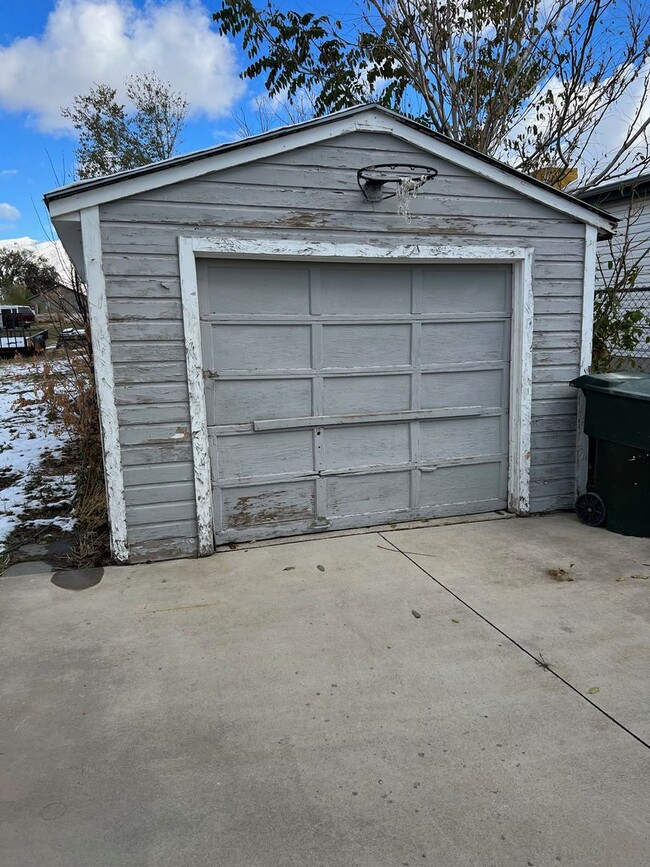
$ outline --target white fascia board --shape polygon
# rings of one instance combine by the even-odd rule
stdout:
[[[51,201],[49,205],[50,217],[55,218],[89,207],[144,193],[151,190],[271,157],[285,152],[330,140],[349,133],[360,131],[387,133],[429,153],[573,218],[611,234],[615,231],[615,223],[600,216],[585,206],[529,181],[521,174],[514,174],[444,141],[430,136],[377,111],[370,110],[365,114],[357,114],[331,122],[318,124],[298,130],[294,133],[242,146],[226,152],[198,158],[194,161],[161,169]]]

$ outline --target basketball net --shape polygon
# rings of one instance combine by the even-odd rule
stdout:
[[[411,204],[411,200],[415,198],[419,189],[427,181],[427,175],[412,177],[403,177],[399,179],[399,184],[395,195],[398,202],[398,214],[403,217],[406,223],[412,223],[412,218],[410,208]]]

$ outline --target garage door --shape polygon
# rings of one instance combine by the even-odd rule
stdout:
[[[198,264],[203,360],[212,472],[216,543],[237,541],[491,510],[506,507],[511,293],[511,269],[504,265],[406,265],[240,261],[203,259]]]

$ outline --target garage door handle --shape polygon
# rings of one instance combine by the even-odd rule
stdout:
[[[412,421],[428,419],[436,419],[474,417],[482,415],[483,408],[479,406],[457,407],[359,414],[352,414],[257,420],[253,421],[253,430],[258,431],[269,431],[296,428],[304,428],[367,424],[385,422]]]

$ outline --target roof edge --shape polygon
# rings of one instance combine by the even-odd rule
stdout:
[[[176,156],[139,167],[89,179],[80,180],[54,189],[44,194],[43,199],[47,203],[88,190],[110,185],[133,178],[164,171],[179,165],[184,165],[210,157],[240,149],[262,142],[269,141],[296,133],[303,129],[318,125],[324,125],[344,117],[351,116],[373,108],[386,110],[376,104],[364,104],[298,123],[285,125],[269,131]]]
[[[224,156],[238,151],[272,142],[277,139],[288,137],[374,111],[442,145],[487,165],[531,187],[543,191],[545,197],[552,197],[592,214],[596,219],[583,221],[593,223],[605,232],[614,233],[618,218],[589,202],[551,186],[508,165],[433,130],[421,123],[376,103],[371,103],[356,106],[296,124],[289,125],[253,136],[170,158],[166,160],[102,177],[79,181],[52,190],[43,196],[48,209],[52,204],[74,196],[82,196],[87,193],[141,179],[147,176],[181,168],[206,159]],[[107,190],[105,201],[112,201],[111,197]],[[78,207],[71,207],[69,212],[76,211]],[[58,216],[66,212],[62,210]]]
[[[614,202],[632,198],[636,195],[648,195],[650,192],[650,172],[631,178],[621,179],[595,188],[580,194],[578,198],[587,203],[597,202],[600,205],[610,202]]]

